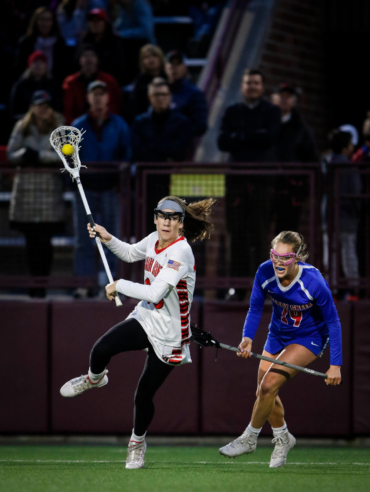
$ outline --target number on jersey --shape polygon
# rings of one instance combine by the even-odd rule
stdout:
[[[303,317],[302,312],[299,311],[289,310],[289,317],[293,320],[294,324],[294,327],[299,327]],[[288,324],[288,321],[287,317],[288,313],[288,309],[284,308],[282,313],[281,320],[284,324]]]

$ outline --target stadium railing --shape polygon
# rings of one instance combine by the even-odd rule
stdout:
[[[356,290],[365,289],[367,298],[370,291],[370,261],[368,253],[370,249],[370,162],[361,163],[331,163],[327,165],[325,184],[323,192],[323,218],[322,216],[324,243],[324,262],[329,278],[329,283],[332,289]],[[358,262],[359,277],[353,276]],[[348,233],[352,236],[348,244]],[[347,275],[352,273],[352,279]]]
[[[203,242],[194,242],[193,247],[197,269],[197,289],[247,289],[251,287],[258,264],[268,259],[270,241],[280,230],[297,229],[307,237],[310,247],[310,261],[321,269],[321,225],[320,220],[321,190],[321,171],[320,164],[280,163],[217,164],[171,163],[138,163],[136,167],[135,238],[140,239],[153,230],[153,217],[152,212],[160,198],[170,194],[184,198],[189,202],[212,196],[217,199],[212,220],[216,226],[211,240]],[[137,264],[135,278],[142,279],[142,266]],[[225,293],[219,291],[217,297],[223,297]]]
[[[12,187],[13,179],[16,173],[60,173],[58,166],[46,168],[21,168],[5,162],[0,165],[0,247],[2,251],[0,269],[0,290],[10,290],[37,287],[46,287],[52,289],[64,288],[93,287],[97,285],[97,276],[88,276],[78,277],[73,274],[73,251],[76,244],[76,237],[74,216],[75,212],[75,200],[80,200],[76,185],[71,181],[70,177],[64,174],[64,189],[63,198],[66,208],[65,233],[52,238],[52,244],[57,252],[56,257],[60,256],[57,268],[53,268],[52,274],[47,277],[33,277],[28,274],[23,255],[21,251],[25,244],[24,236],[19,232],[11,229],[9,222],[9,208],[12,195]],[[84,175],[87,171],[90,176],[95,175],[99,176],[117,174],[117,188],[120,198],[119,213],[120,236],[130,241],[131,222],[131,170],[129,164],[118,162],[90,162],[85,164],[89,169],[81,169],[82,185],[84,181]],[[119,275],[127,276],[127,265],[120,261]]]

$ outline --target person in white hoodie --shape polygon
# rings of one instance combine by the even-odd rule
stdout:
[[[194,256],[188,241],[202,240],[210,237],[213,227],[210,216],[214,199],[207,199],[187,205],[185,201],[177,197],[169,196],[160,200],[154,211],[154,221],[157,230],[136,244],[131,245],[118,240],[102,227],[96,224],[93,229],[88,225],[89,237],[94,237],[98,233],[103,243],[122,260],[130,263],[136,261],[145,260],[144,275],[144,285],[121,279],[106,286],[107,297],[112,301],[116,292],[141,300],[127,319],[113,327],[96,342],[90,354],[90,365],[88,374],[69,380],[60,390],[63,397],[74,397],[89,389],[102,387],[108,383],[107,366],[112,356],[128,351],[147,349],[148,353],[143,374],[140,379],[135,396],[134,427],[128,448],[126,468],[143,468],[146,448],[145,435],[154,415],[153,397],[175,366],[191,362],[190,349],[190,311],[195,286],[196,272]]]

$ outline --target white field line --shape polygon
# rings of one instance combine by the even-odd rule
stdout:
[[[114,460],[45,460],[25,459],[21,460],[15,459],[0,459],[0,463],[125,463],[125,460],[120,461]],[[336,463],[330,462],[288,462],[288,465],[315,465],[325,466],[329,465],[332,466],[355,465],[366,466],[370,466],[370,463],[362,463],[358,462],[352,463],[340,462]],[[253,462],[219,461],[214,462],[206,461],[200,461],[198,462],[188,462],[185,464],[215,464],[244,465],[268,465],[270,462]],[[147,463],[180,464],[182,462],[166,461],[147,461]]]

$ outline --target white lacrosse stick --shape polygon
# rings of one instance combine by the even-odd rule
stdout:
[[[79,173],[81,166],[80,158],[78,153],[80,148],[79,145],[82,139],[83,133],[77,128],[69,126],[61,126],[54,130],[50,137],[50,142],[54,149],[62,160],[64,167],[62,171],[67,170],[76,182],[82,199],[90,226],[93,228],[95,225],[86,197],[82,186]],[[104,251],[101,241],[97,234],[95,238],[104,266],[107,275],[110,283],[113,283],[113,279]],[[117,308],[118,307],[123,305],[117,293],[115,293],[115,300]]]

